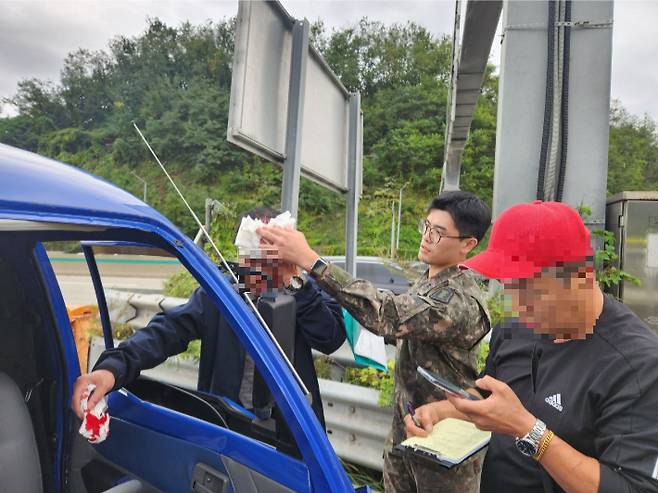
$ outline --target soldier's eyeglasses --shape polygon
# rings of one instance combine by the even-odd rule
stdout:
[[[455,236],[442,234],[438,229],[434,227],[425,219],[421,219],[418,224],[418,230],[422,237],[429,233],[429,238],[431,243],[436,244],[440,242],[442,238],[463,239],[470,238],[470,236]]]

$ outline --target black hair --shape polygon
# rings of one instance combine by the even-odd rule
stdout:
[[[259,219],[262,221],[268,221],[282,213],[278,210],[268,206],[259,206],[246,211],[242,213],[238,219],[235,232],[236,234],[239,229],[242,219],[248,216],[254,219]]]
[[[271,219],[281,214],[281,211],[268,206],[260,206],[251,209],[245,212],[241,215],[240,220],[245,217],[249,216],[254,219],[267,220]]]
[[[433,199],[428,207],[428,213],[432,210],[442,210],[448,212],[452,218],[458,231],[461,236],[465,236],[474,237],[480,242],[486,233],[491,223],[491,212],[488,206],[479,198],[470,192],[460,191],[446,191]]]

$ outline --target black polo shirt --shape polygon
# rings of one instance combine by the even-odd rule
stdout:
[[[558,345],[514,321],[507,321],[494,329],[490,345],[490,352],[484,372],[510,385],[525,407],[559,437],[584,454],[601,461],[600,492],[658,492],[658,336],[644,325],[629,309],[611,297],[605,296],[603,311],[595,326],[593,334],[584,340],[572,340]],[[486,493],[515,492],[559,492],[563,491],[534,459],[522,455],[516,448],[512,436],[493,434],[482,471],[481,491]]]

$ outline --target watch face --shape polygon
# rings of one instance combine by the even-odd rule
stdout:
[[[531,442],[525,439],[521,439],[516,442],[516,446],[520,452],[527,456],[533,456],[537,451],[537,447]]]
[[[315,277],[321,277],[324,273],[328,266],[327,262],[322,259],[323,258],[318,258],[315,263],[312,267],[311,270],[311,274]]]
[[[292,290],[300,290],[303,286],[303,280],[301,277],[297,276],[292,276],[288,287]]]

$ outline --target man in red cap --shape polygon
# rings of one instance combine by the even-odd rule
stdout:
[[[484,399],[475,401],[449,396],[447,400],[428,404],[415,410],[422,427],[416,427],[408,415],[405,419],[406,434],[425,436],[433,424],[449,416],[473,422],[480,429],[492,431],[492,437],[483,466],[481,492],[658,492],[658,336],[627,308],[612,297],[603,294],[596,281],[589,232],[576,211],[561,203],[536,201],[531,204],[516,205],[503,213],[494,225],[487,250],[465,262],[466,267],[503,282],[507,301],[511,302],[511,315],[493,331],[486,366],[473,390]]]

